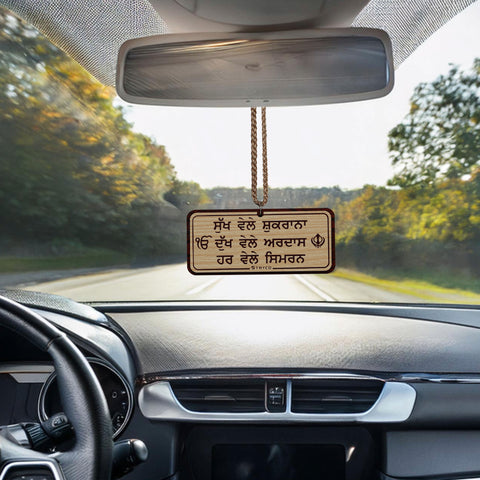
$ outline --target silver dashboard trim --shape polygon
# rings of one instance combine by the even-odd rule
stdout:
[[[395,375],[385,374],[383,378],[377,376],[365,374],[342,373],[320,372],[296,373],[274,373],[270,372],[262,373],[220,373],[216,372],[212,373],[198,373],[161,374],[148,374],[144,375],[140,383],[146,384],[161,381],[188,380],[203,380],[207,379],[222,380],[249,379],[281,380],[310,379],[342,379],[373,380],[385,382],[415,383],[454,384],[480,384],[480,375],[467,374],[461,375],[457,374],[445,375],[408,373]]]
[[[347,373],[318,372],[298,373],[271,373],[266,372],[244,373],[217,373],[184,373],[168,375],[160,374],[147,374],[146,376],[154,379],[154,382],[159,381],[184,380],[197,380],[214,379],[218,380],[233,379],[258,379],[273,380],[306,379],[346,379],[367,380],[386,381],[382,379],[371,375]]]
[[[268,412],[246,413],[225,413],[195,412],[188,410],[178,402],[168,381],[160,381],[146,385],[140,389],[138,400],[139,408],[144,416],[152,420],[207,422],[257,422],[261,423],[276,422],[322,422],[329,423],[336,422],[381,423],[396,423],[405,421],[412,413],[416,397],[416,390],[406,383],[394,382],[386,382],[375,404],[365,412],[357,414],[315,414],[293,413],[291,409],[291,390],[287,388],[287,408],[285,412],[277,413]]]
[[[42,460],[26,460],[24,461],[20,460],[7,463],[1,472],[0,476],[0,480],[4,480],[8,472],[12,469],[18,467],[34,468],[43,467],[48,468],[51,472],[55,480],[65,480],[58,466],[54,461]]]
[[[462,376],[454,375],[443,375],[445,376],[436,375],[404,374],[398,380],[409,382],[422,383],[445,384],[480,384],[480,376],[475,376],[468,374]]]
[[[12,364],[6,364],[0,365],[0,374],[8,374],[18,383],[44,383],[53,371],[54,369],[53,365],[49,364]]]
[[[10,373],[10,375],[17,383],[24,384],[36,384],[34,383],[42,384],[47,380],[51,373],[40,373],[30,372],[28,373]]]
[[[290,379],[289,378],[286,382],[286,411],[289,412],[291,411],[292,405],[292,380]],[[266,381],[266,385],[267,387],[267,383]]]

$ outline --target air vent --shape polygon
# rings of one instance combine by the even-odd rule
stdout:
[[[265,382],[262,380],[237,380],[233,381],[227,380],[184,380],[170,382],[175,396],[182,406],[191,411],[197,412],[224,413],[238,413],[261,412],[265,412]]]
[[[374,380],[347,380],[294,380],[292,383],[292,412],[297,413],[336,414],[361,413],[370,409],[377,400],[383,387],[383,382]]]

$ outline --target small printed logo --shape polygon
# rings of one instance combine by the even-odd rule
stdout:
[[[319,234],[318,233],[313,237],[312,236],[311,241],[313,245],[317,248],[320,248],[325,242],[325,238]]]

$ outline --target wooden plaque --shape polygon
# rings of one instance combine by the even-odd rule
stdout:
[[[190,212],[187,219],[187,267],[192,274],[214,274],[315,273],[328,273],[334,270],[335,264],[334,233],[334,213],[329,209],[303,208],[305,209],[275,209],[263,210],[260,217],[259,210],[198,210]]]

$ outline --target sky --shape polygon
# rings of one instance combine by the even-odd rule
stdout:
[[[408,113],[410,97],[417,83],[434,80],[439,75],[448,71],[450,62],[469,68],[475,57],[480,57],[480,2],[477,1],[439,30],[410,56],[396,72],[394,89],[388,96],[380,99],[344,104],[301,107],[274,107],[267,109],[269,176],[269,187],[316,187],[337,185],[344,189],[358,188],[366,184],[384,185],[393,174],[387,147],[388,132]],[[134,130],[147,134],[166,147],[180,179],[198,182],[204,189],[216,186],[250,187],[250,109],[141,106],[134,106],[118,101],[126,107],[128,120],[134,123]]]

